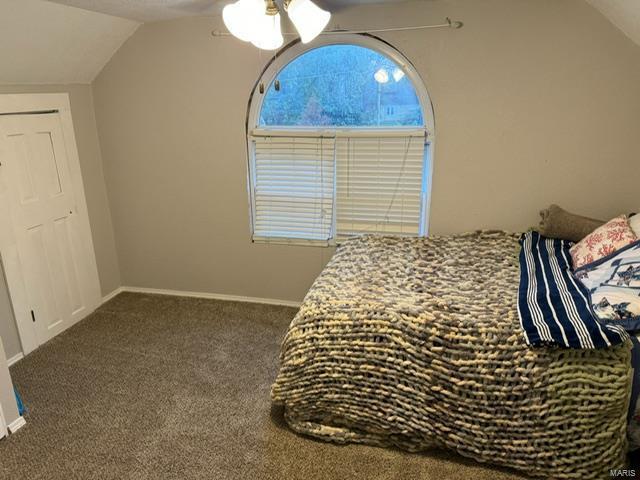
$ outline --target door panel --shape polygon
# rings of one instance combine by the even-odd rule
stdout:
[[[54,275],[56,269],[51,265],[53,256],[50,251],[51,247],[47,238],[46,225],[37,225],[27,230],[28,242],[22,250],[25,254],[20,257],[30,271],[26,276],[29,289],[29,295],[32,299],[34,315],[37,319],[37,324],[41,343],[57,334],[56,329],[61,330],[63,326],[64,316],[58,305],[60,299]]]
[[[8,155],[5,161],[10,180],[9,193],[12,198],[11,215],[28,298],[35,320],[38,343],[42,344],[89,313],[92,301],[92,286],[97,281],[95,269],[91,264],[91,240],[84,235],[77,218],[75,197],[68,156],[59,114],[40,114],[16,115],[0,117],[0,130],[6,142]]]
[[[72,232],[74,228],[70,216],[66,217],[60,218],[54,221],[54,226],[56,238],[56,243],[60,250],[64,273],[64,278],[69,297],[71,313],[73,315],[80,313],[84,307],[82,299],[81,290],[78,274],[78,262],[75,244]]]
[[[38,153],[38,158],[41,162],[42,173],[46,188],[45,193],[48,199],[63,193],[60,176],[60,168],[57,162],[54,150],[54,146],[51,132],[44,132],[37,132],[34,136],[35,147]]]
[[[15,159],[15,178],[20,197],[20,203],[23,205],[30,202],[37,201],[37,195],[32,175],[31,174],[32,169],[30,163],[30,156],[28,152],[27,140],[27,136],[23,134],[12,134],[7,136],[9,152]]]

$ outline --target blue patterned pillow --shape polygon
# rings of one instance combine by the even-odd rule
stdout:
[[[599,319],[605,322],[620,324],[629,332],[640,330],[640,240],[639,240],[597,261],[579,268],[574,272],[576,277],[582,282],[589,291],[594,312]]]

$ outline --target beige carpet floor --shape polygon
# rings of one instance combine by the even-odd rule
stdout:
[[[242,303],[124,293],[115,298],[86,319],[38,349],[10,369],[29,411],[25,428],[0,443],[0,479],[150,479],[302,479],[306,480],[357,479],[462,479],[494,480],[523,478],[512,472],[488,467],[449,452],[435,450],[419,454],[355,445],[338,446],[298,436],[286,428],[280,411],[271,407],[269,396],[270,385],[277,374],[279,343],[296,310],[292,308]]]

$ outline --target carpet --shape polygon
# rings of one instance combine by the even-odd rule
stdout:
[[[289,307],[167,296],[121,293],[91,315],[27,356],[10,370],[27,408],[27,425],[0,443],[0,478],[23,479],[152,479],[302,479],[306,480],[357,479],[454,479],[495,480],[525,478],[511,471],[489,467],[447,451],[433,450],[419,454],[357,445],[334,445],[299,436],[287,429],[280,410],[271,406],[269,392],[277,372],[280,342],[296,310]]]

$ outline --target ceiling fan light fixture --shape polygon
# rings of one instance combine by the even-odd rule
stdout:
[[[284,3],[289,16],[300,36],[302,43],[309,43],[320,34],[327,25],[331,17],[331,13],[322,9],[310,0],[288,0]]]
[[[254,33],[251,42],[254,46],[264,50],[274,50],[279,48],[284,44],[284,39],[281,30],[280,14],[278,13],[274,14],[264,13],[259,18],[255,25]]]
[[[264,0],[238,0],[237,2],[226,5],[223,9],[222,14],[224,23],[230,33],[240,40],[248,42],[252,40],[256,33],[256,26],[261,16],[264,15]]]

